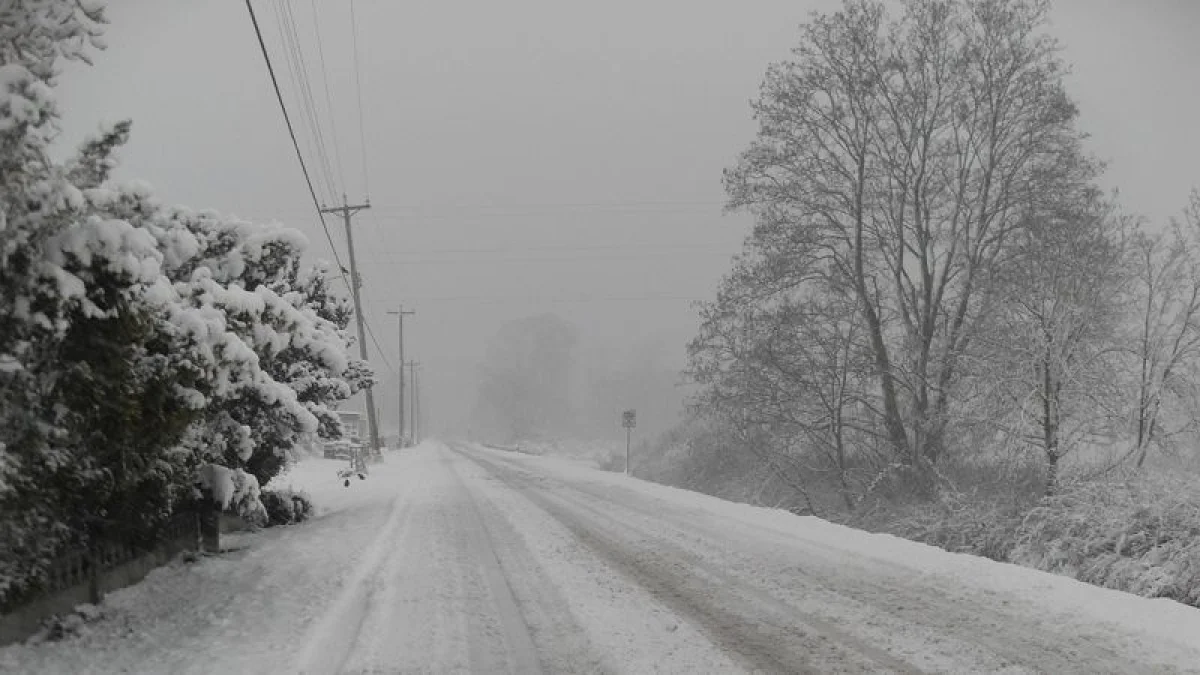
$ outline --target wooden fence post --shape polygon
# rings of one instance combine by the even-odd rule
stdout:
[[[220,510],[215,504],[211,491],[207,490],[201,490],[202,496],[196,505],[199,524],[200,546],[200,552],[215,553],[220,553]]]
[[[103,557],[95,546],[88,548],[87,553],[83,556],[83,561],[87,566],[89,585],[89,602],[94,605],[98,605],[103,600],[103,596],[100,589],[100,577]]]

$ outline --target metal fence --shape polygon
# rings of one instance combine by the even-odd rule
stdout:
[[[54,615],[69,611],[79,603],[100,603],[106,593],[138,582],[151,570],[171,560],[175,555],[188,550],[200,550],[200,514],[194,510],[185,510],[175,515],[161,527],[151,545],[139,546],[128,542],[116,541],[98,542],[89,548],[63,551],[48,567],[40,583],[8,598],[0,605],[0,645],[23,639],[37,630],[42,621]]]

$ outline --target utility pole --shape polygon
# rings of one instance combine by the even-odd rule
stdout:
[[[355,252],[352,235],[351,216],[370,207],[369,201],[358,205],[349,205],[343,193],[343,205],[339,207],[321,207],[320,212],[339,214],[344,220],[348,246],[351,278],[350,283],[355,312],[360,357],[364,361],[368,360],[364,322],[360,293],[361,279],[357,270]],[[367,386],[365,393],[371,448],[371,453],[377,457],[381,456],[378,428],[372,388]]]
[[[410,370],[410,378],[413,390],[410,399],[410,406],[409,417],[411,425],[411,431],[413,438],[413,443],[417,444],[417,425],[416,414],[417,392],[417,368],[419,364],[416,360],[406,363]]]
[[[388,311],[388,315],[397,315],[399,327],[399,401],[398,405],[399,417],[399,442],[401,447],[406,447],[405,402],[405,377],[404,372],[405,368],[404,349],[404,316],[409,315],[414,315],[416,311],[405,311],[402,304],[397,311]]]

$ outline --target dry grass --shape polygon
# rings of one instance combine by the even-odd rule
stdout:
[[[1022,520],[1010,558],[1011,562],[1066,575],[1093,584],[1150,597],[1166,597],[1194,606],[1200,606],[1200,487],[1196,475],[1155,472],[1071,484],[1030,511]]]

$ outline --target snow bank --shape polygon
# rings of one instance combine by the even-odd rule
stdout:
[[[590,483],[612,489],[634,490],[674,504],[692,508],[751,527],[764,528],[788,539],[824,549],[835,556],[871,560],[906,569],[916,575],[942,582],[1004,594],[1028,605],[1045,608],[1047,615],[1074,617],[1081,626],[1109,623],[1128,633],[1172,641],[1192,647],[1200,644],[1200,610],[1166,599],[1151,599],[1103,588],[1058,575],[970,555],[951,552],[886,534],[870,533],[809,516],[798,516],[786,511],[724,501],[714,497],[589,468],[572,461],[549,457],[530,457],[478,447],[478,451],[519,463],[536,463],[537,469],[565,480]]]
[[[335,475],[347,462],[321,459],[303,460],[264,487],[290,487],[310,493],[324,512],[300,526],[272,528],[225,537],[230,550],[218,556],[202,556],[194,563],[177,562],[152,571],[141,583],[109,593],[101,606],[106,619],[80,627],[78,633],[58,642],[0,646],[0,673],[177,673],[181,674],[298,672],[290,665],[305,644],[307,626],[315,625],[343,587],[345,575],[379,533],[406,477],[399,462],[372,465],[370,477],[345,488]],[[232,478],[217,470],[209,476],[227,490]]]
[[[624,439],[616,441],[608,439],[588,440],[525,440],[517,443],[515,450],[525,454],[560,458],[576,461],[592,467],[607,470],[623,470],[625,447]],[[619,459],[620,466],[614,466],[614,458]],[[497,446],[490,446],[494,449],[502,449]]]

